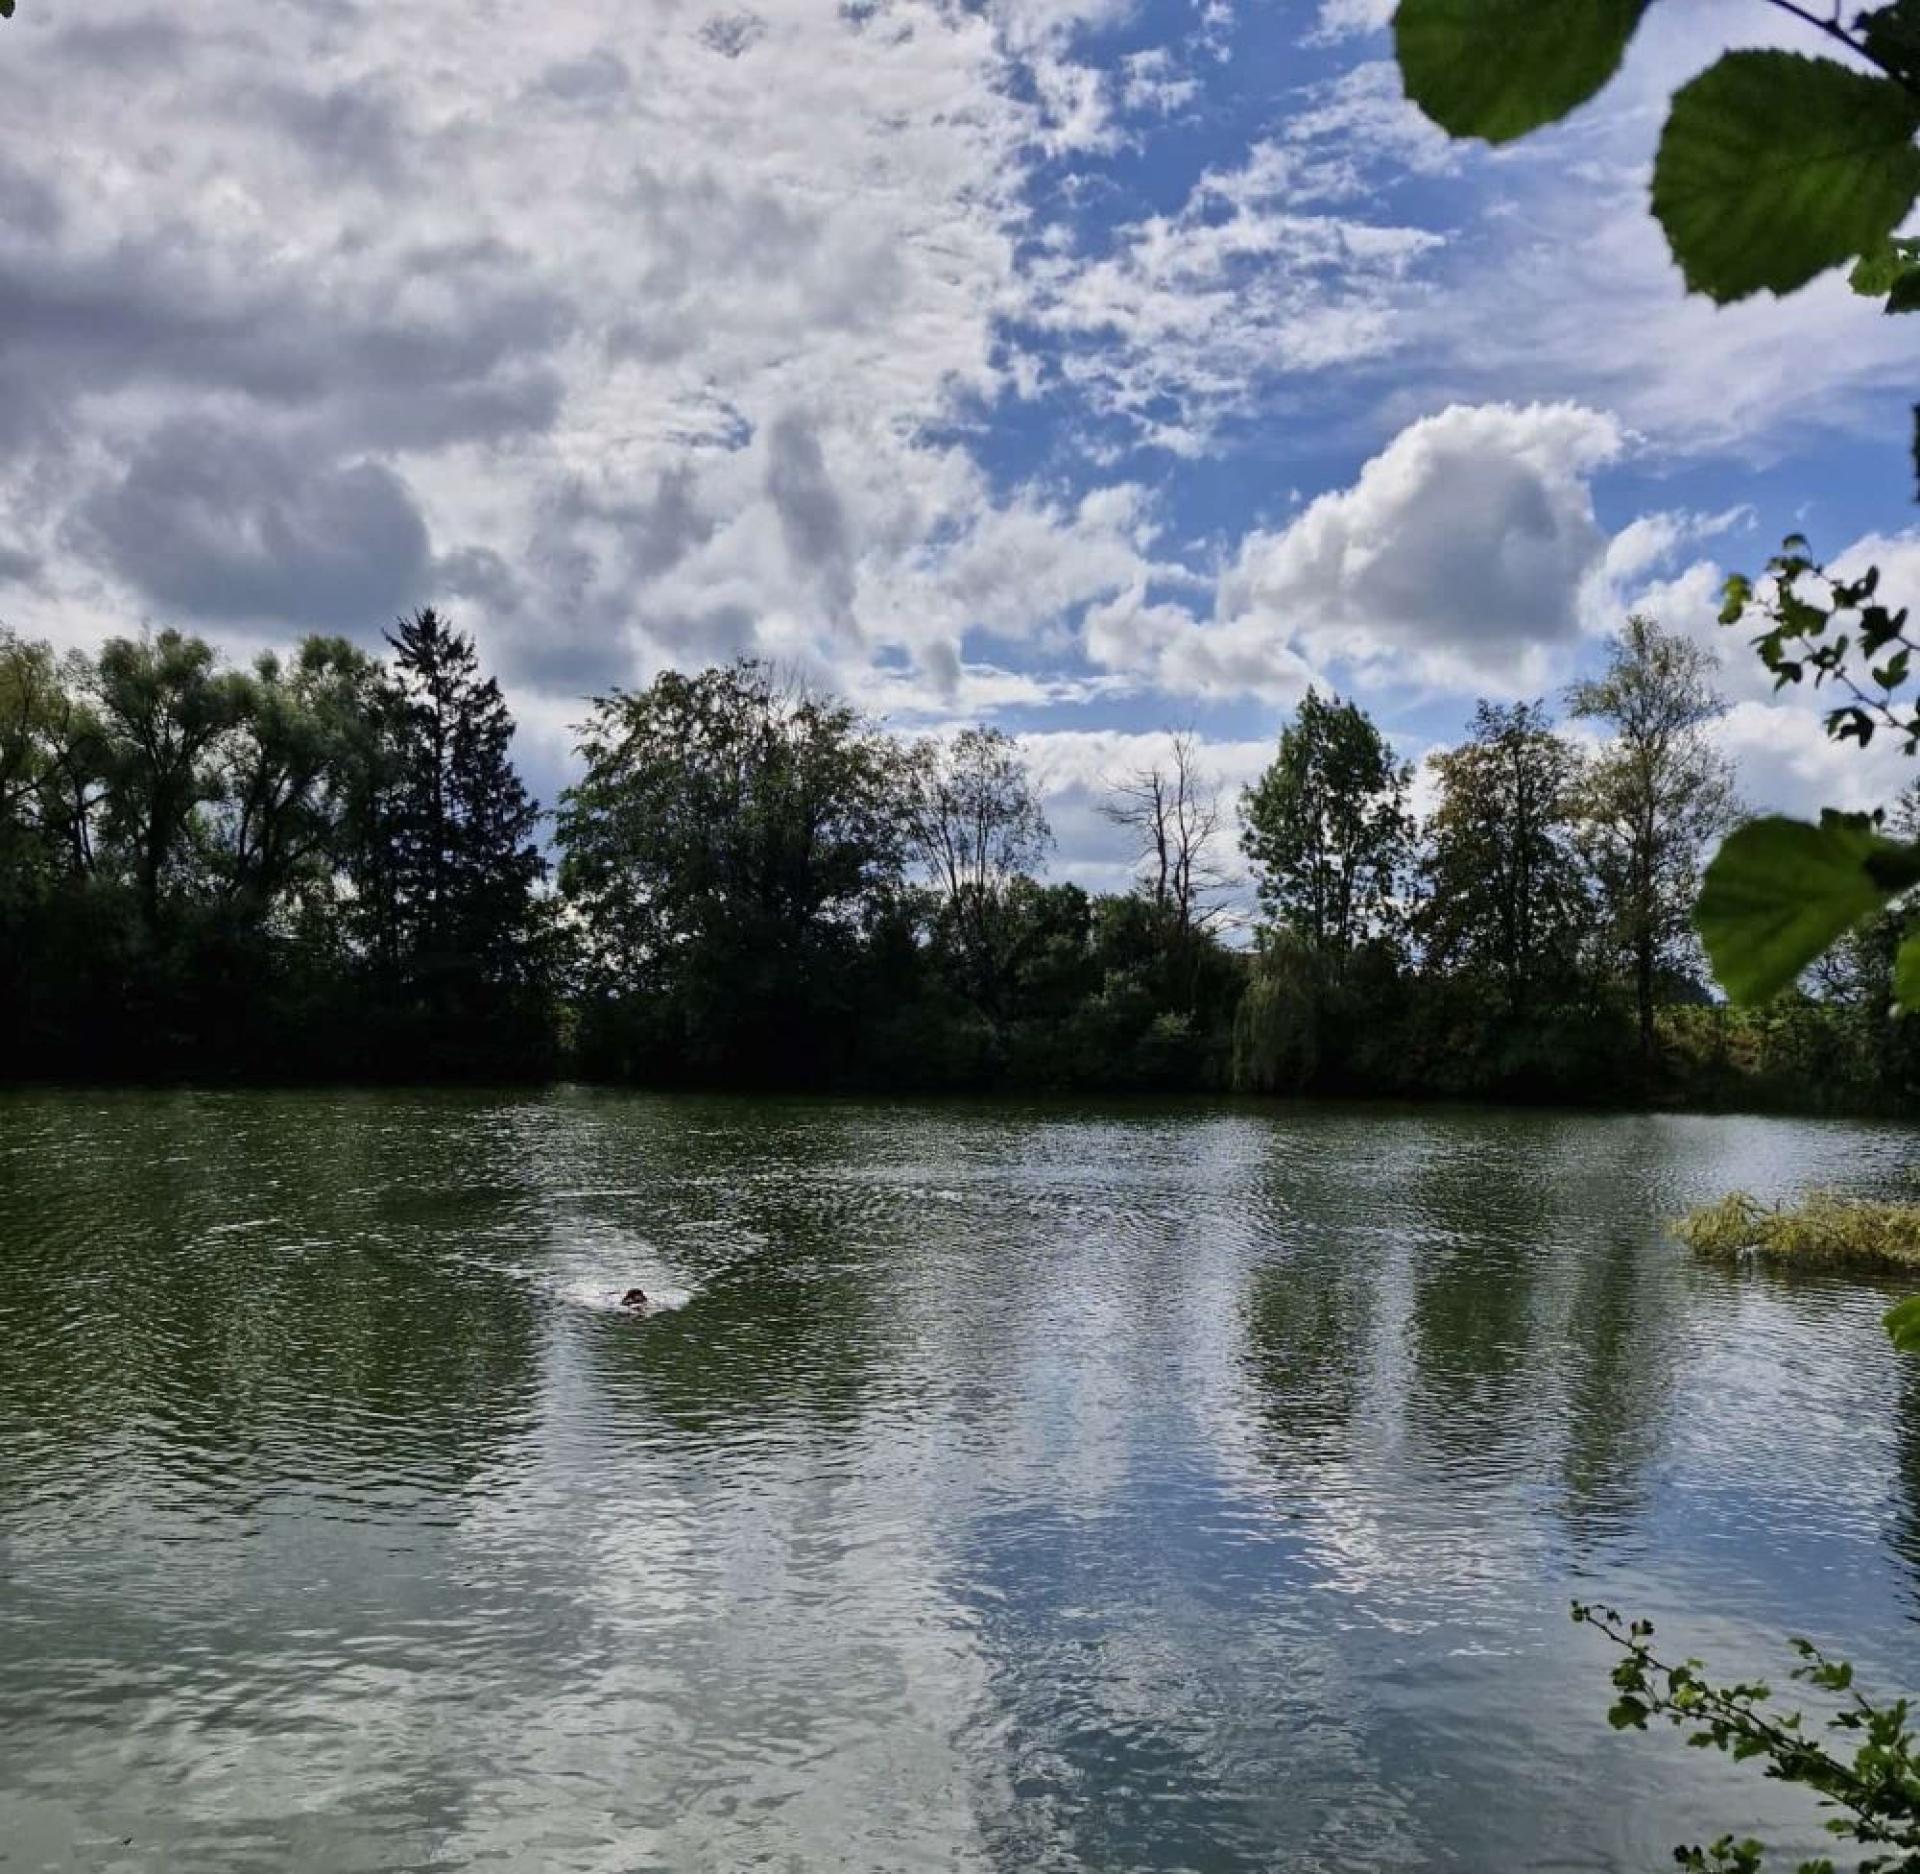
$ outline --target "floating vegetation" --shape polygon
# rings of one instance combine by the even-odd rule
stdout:
[[[1715,1261],[1734,1261],[1749,1256],[1786,1265],[1841,1270],[1920,1270],[1920,1203],[1862,1200],[1827,1191],[1814,1191],[1789,1204],[1767,1205],[1746,1192],[1738,1191],[1689,1212],[1672,1225],[1675,1236],[1698,1254]]]

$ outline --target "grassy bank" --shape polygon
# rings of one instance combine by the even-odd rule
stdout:
[[[1675,1235],[1700,1256],[1727,1263],[1751,1256],[1779,1265],[1839,1271],[1920,1272],[1920,1204],[1846,1198],[1832,1192],[1814,1191],[1789,1204],[1768,1205],[1738,1190],[1713,1203],[1697,1207],[1672,1225]]]

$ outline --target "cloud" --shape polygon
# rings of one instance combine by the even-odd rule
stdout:
[[[9,338],[0,360],[0,399],[15,410],[15,438],[45,445],[82,415],[116,429],[113,400],[138,399],[128,416],[136,427],[151,406],[243,400],[277,413],[304,412],[350,446],[417,446],[484,438],[548,425],[557,403],[557,382],[546,360],[566,334],[571,316],[558,296],[525,282],[520,255],[493,241],[405,249],[391,258],[401,276],[298,277],[284,264],[204,251],[189,230],[167,224],[105,240],[81,230],[64,214],[52,242],[0,236],[0,322]]]
[[[1331,44],[1384,29],[1391,22],[1396,0],[1320,0],[1315,26],[1310,38],[1312,43]]]
[[[1221,700],[1251,697],[1273,704],[1293,704],[1319,677],[1315,670],[1270,622],[1255,616],[1205,624],[1179,604],[1149,601],[1145,586],[1136,584],[1111,600],[1088,608],[1084,621],[1085,650],[1090,661],[1105,668],[1138,676],[1147,687],[1170,697]]]
[[[1122,81],[1121,100],[1126,110],[1168,116],[1192,103],[1201,91],[1200,80],[1178,68],[1170,51],[1163,46],[1125,55],[1121,62]]]
[[[1719,623],[1726,569],[1715,559],[1695,559],[1672,571],[1670,564],[1684,545],[1752,524],[1746,509],[1717,514],[1660,513],[1642,517],[1616,536],[1607,554],[1609,611],[1592,622],[1613,630],[1628,611],[1650,614],[1665,629],[1688,639],[1717,659],[1715,686],[1733,707],[1711,730],[1714,741],[1736,764],[1741,797],[1754,811],[1780,811],[1810,818],[1825,806],[1857,811],[1885,805],[1914,777],[1913,761],[1884,733],[1863,750],[1853,743],[1836,743],[1825,733],[1825,712],[1844,699],[1832,689],[1777,685],[1750,644],[1762,625],[1757,617],[1732,629]],[[1920,605],[1920,530],[1862,536],[1834,557],[1835,569],[1848,577],[1879,566],[1884,600],[1894,606]],[[1760,572],[1761,554],[1739,563],[1750,575]]]
[[[1733,530],[1753,532],[1751,512],[1742,507],[1716,515],[1657,513],[1632,522],[1610,544],[1602,576],[1593,581],[1583,600],[1590,631],[1613,631],[1630,611],[1650,615],[1666,629],[1689,639],[1718,660],[1717,687],[1736,703],[1776,701],[1800,714],[1816,717],[1837,699],[1828,692],[1802,688],[1780,690],[1751,645],[1765,623],[1757,610],[1734,628],[1719,623],[1726,577],[1735,568],[1756,579],[1763,598],[1769,587],[1761,573],[1765,555],[1759,549],[1725,567],[1718,559],[1696,559],[1674,569],[1681,548]],[[1920,529],[1890,534],[1866,534],[1841,550],[1832,561],[1835,572],[1855,578],[1874,565],[1881,571],[1881,602],[1920,611]]]
[[[767,491],[776,508],[790,558],[798,572],[817,581],[830,612],[836,619],[849,619],[852,613],[854,576],[847,515],[828,472],[819,438],[800,416],[789,411],[773,423],[768,440]]]
[[[1617,532],[1609,542],[1598,573],[1607,588],[1618,591],[1655,568],[1671,564],[1682,549],[1738,529],[1751,529],[1755,519],[1752,507],[1742,504],[1714,513],[1698,513],[1681,510],[1659,510],[1640,515]]]
[[[1220,586],[1218,608],[1222,623],[1257,629],[1299,646],[1309,657],[1399,679],[1520,694],[1539,689],[1552,667],[1550,654],[1578,637],[1580,588],[1607,549],[1594,515],[1589,478],[1626,446],[1614,419],[1576,404],[1526,406],[1455,406],[1409,425],[1363,468],[1351,488],[1320,496],[1283,530],[1249,534]]]
[[[1432,231],[1306,207],[1322,196],[1351,194],[1349,165],[1325,165],[1307,145],[1255,144],[1241,164],[1205,171],[1178,211],[1124,224],[1111,233],[1105,253],[1057,252],[1034,258],[1023,320],[1064,348],[1056,367],[1062,380],[1135,438],[1187,457],[1206,451],[1224,422],[1251,413],[1278,380],[1383,357],[1402,341],[1399,312],[1417,267],[1443,243]]]
[[[1418,404],[1436,395],[1576,398],[1612,410],[1633,430],[1667,451],[1696,460],[1715,452],[1771,461],[1844,434],[1879,433],[1906,409],[1911,337],[1848,289],[1843,268],[1782,299],[1765,293],[1724,308],[1688,291],[1648,206],[1647,176],[1672,92],[1732,44],[1819,52],[1818,38],[1783,11],[1721,4],[1647,8],[1619,75],[1569,119],[1497,152],[1476,144],[1456,146],[1462,174],[1452,212],[1460,229],[1428,274],[1436,289],[1401,355],[1407,377],[1397,394]],[[1328,0],[1328,11],[1348,12],[1343,0]]]
[[[1125,10],[1095,3],[822,8],[801,0],[693,15],[605,0],[510,12],[480,34],[455,0],[404,9],[300,9],[267,34],[232,0],[174,20],[106,0],[83,28],[15,36],[16,144],[0,174],[0,539],[53,566],[48,605],[68,614],[207,603],[209,620],[272,610],[287,629],[377,603],[431,572],[469,607],[486,649],[530,684],[623,681],[673,659],[768,647],[804,656],[857,687],[875,676],[849,639],[905,649],[935,695],[961,681],[965,632],[1046,630],[1048,595],[1110,590],[1139,571],[1124,534],[1079,513],[1081,499],[996,490],[953,427],[1007,384],[996,320],[1013,300],[1024,182],[1038,152],[1075,143],[1067,91],[1113,102],[1076,48]],[[350,579],[331,534],[351,514],[390,571]],[[1026,589],[994,552],[1022,551],[1037,574]],[[237,439],[230,475],[199,458],[226,437]],[[267,542],[295,556],[287,578],[268,578]],[[126,83],[143,65],[170,73],[164,87]]]
[[[116,482],[98,491],[80,510],[79,533],[130,586],[173,616],[366,631],[386,621],[423,594],[429,553],[427,528],[406,486],[391,469],[371,461],[334,467],[252,435],[184,419],[157,431]]]
[[[1795,704],[1775,705],[1750,699],[1739,702],[1714,728],[1712,740],[1735,764],[1742,803],[1754,811],[1782,812],[1810,818],[1825,806],[1860,812],[1887,805],[1914,777],[1914,763],[1883,736],[1862,752],[1854,744],[1831,741],[1816,709]]]
[[[562,105],[586,111],[598,111],[622,102],[631,88],[631,72],[625,60],[609,47],[598,46],[576,57],[561,59],[548,66],[532,88],[535,95]]]
[[[146,0],[91,0],[84,19],[11,34],[8,150],[0,160],[0,543],[10,623],[69,644],[157,611],[239,641],[319,626],[371,633],[417,597],[448,600],[546,736],[589,692],[747,650],[780,657],[907,723],[975,711],[1062,727],[1203,703],[1252,716],[1289,707],[1308,681],[1406,690],[1550,688],[1626,601],[1645,601],[1706,633],[1731,490],[1683,485],[1701,450],[1790,421],[1856,421],[1903,335],[1827,295],[1721,315],[1685,303],[1643,207],[1649,111],[1719,29],[1720,9],[1654,10],[1622,78],[1567,128],[1494,156],[1444,140],[1400,96],[1376,0],[1322,0],[1313,29],[1206,0],[1178,35],[1133,0],[751,0],[751,5],[592,0],[490,13],[483,32],[462,0],[259,8],[231,0],[157,13]],[[1644,483],[1617,499],[1613,468],[1662,478],[1661,512],[1632,520]]]
[[[1333,79],[1303,88],[1283,127],[1283,141],[1303,158],[1297,188],[1333,198],[1359,195],[1391,178],[1456,172],[1460,166],[1460,146],[1406,99],[1397,63],[1389,58],[1364,61]]]

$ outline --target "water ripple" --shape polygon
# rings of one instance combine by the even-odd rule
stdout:
[[[1649,1867],[1715,1817],[1813,1847],[1806,1813],[1709,1763],[1606,1732],[1604,1664],[1564,1621],[1575,1591],[1645,1609],[1728,1669],[1776,1671],[1775,1635],[1811,1629],[1889,1685],[1919,1678],[1920,1387],[1876,1330],[1877,1292],[1700,1270],[1664,1236],[1667,1216],[1726,1185],[1885,1184],[1907,1155],[1898,1130],[1758,1121],[1190,1106],[1182,1109],[659,1100],[560,1094],[59,1095],[0,1098],[0,1864],[28,1869],[665,1869],[1254,1870]],[[671,1305],[640,1321],[615,1305],[635,1282]]]

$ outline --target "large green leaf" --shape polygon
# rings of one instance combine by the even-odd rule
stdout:
[[[1833,61],[1772,50],[1732,52],[1676,93],[1655,160],[1651,202],[1689,287],[1724,303],[1762,290],[1789,292],[1830,267],[1877,249],[1908,211],[1920,186],[1919,101],[1892,80],[1853,71]]]
[[[1406,95],[1453,136],[1478,136],[1498,144],[1560,118],[1594,94],[1615,72],[1648,0],[1402,0],[1393,19],[1396,48]]]
[[[1882,1318],[1884,1326],[1897,1350],[1907,1353],[1920,1352],[1920,1297],[1908,1297],[1885,1312]]]
[[[1901,1011],[1909,1015],[1920,1013],[1920,932],[1903,939],[1896,956],[1894,976],[1894,999]]]
[[[1736,1002],[1761,1002],[1782,989],[1851,927],[1880,908],[1905,882],[1914,852],[1854,821],[1829,815],[1819,826],[1776,816],[1752,821],[1727,837],[1706,872],[1695,918],[1718,980]]]

